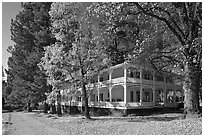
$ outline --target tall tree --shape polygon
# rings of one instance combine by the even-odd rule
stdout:
[[[43,55],[44,51],[44,47],[51,44],[55,42],[55,38],[52,35],[50,29],[50,17],[48,13],[50,9],[51,3],[32,2],[28,3],[21,3],[22,10],[11,23],[11,40],[15,43],[14,46],[10,46],[8,49],[12,56],[8,59],[8,76],[9,82],[8,87],[12,88],[12,92],[10,94],[10,102],[23,105],[29,102],[34,103],[44,100],[45,96],[44,94],[47,90],[46,76],[43,71],[39,69],[37,65],[40,61],[40,60]]]
[[[183,87],[185,94],[185,112],[189,115],[193,115],[199,113],[199,93],[201,86],[201,76],[202,72],[201,68],[202,58],[202,45],[201,41],[202,37],[202,3],[190,2],[185,3],[183,2],[181,3],[143,3],[135,3],[136,7],[140,11],[145,15],[150,16],[158,21],[163,22],[176,38],[180,46],[178,50],[181,52],[182,60],[182,64],[185,78],[183,83]]]
[[[41,66],[45,69],[48,76],[48,82],[55,87],[59,87],[59,85],[67,80],[73,84],[80,85],[80,90],[81,88],[83,98],[83,102],[85,106],[85,117],[89,119],[90,117],[89,113],[87,89],[87,85],[91,77],[95,74],[107,64],[107,58],[103,51],[103,47],[96,45],[96,42],[94,38],[94,32],[87,17],[86,9],[89,3],[53,3],[51,9],[50,14],[52,21],[52,31],[58,41],[54,44],[46,48],[45,56],[42,59]]]

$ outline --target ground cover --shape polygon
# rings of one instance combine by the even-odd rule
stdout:
[[[9,134],[31,134],[29,135],[38,134],[45,134],[49,135],[53,134],[82,135],[202,135],[202,117],[198,118],[181,119],[182,113],[174,113],[156,114],[145,116],[138,116],[116,117],[107,116],[103,117],[94,117],[90,120],[82,119],[81,115],[77,115],[71,116],[70,115],[59,117],[57,115],[40,113],[32,113],[16,112],[12,113],[3,113],[3,117],[7,116],[11,114],[11,122],[13,122],[10,127],[12,129]],[[22,132],[16,132],[21,129],[26,125],[27,119],[35,125],[30,126],[29,132],[25,130]],[[36,130],[41,130],[43,126],[43,130],[36,133]],[[18,126],[14,123],[17,122]],[[17,121],[14,119],[20,119]],[[35,130],[35,133],[31,131]],[[13,129],[15,126],[15,131]]]

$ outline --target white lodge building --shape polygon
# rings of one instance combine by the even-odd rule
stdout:
[[[167,76],[161,76],[161,74],[157,74],[153,69],[147,68],[133,64],[129,63],[124,63],[113,66],[108,69],[101,71],[99,75],[94,75],[89,84],[87,85],[87,89],[89,93],[89,107],[104,108],[127,109],[141,109],[145,108],[166,107],[177,107],[179,103],[183,101],[183,96],[182,85],[179,85],[179,83],[173,83],[171,77]],[[80,95],[76,97],[72,102],[72,106],[81,106],[82,104]],[[171,74],[174,75],[176,74]]]

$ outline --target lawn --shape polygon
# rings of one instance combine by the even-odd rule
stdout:
[[[146,116],[139,116],[117,117],[112,117],[108,116],[104,117],[92,117],[92,120],[88,120],[84,119],[79,115],[71,116],[65,116],[59,117],[56,115],[46,114],[41,113],[37,114],[29,115],[39,121],[49,126],[62,130],[67,134],[72,135],[202,135],[202,117],[198,118],[193,118],[183,119],[181,118],[182,114],[180,113],[175,113],[157,114]]]

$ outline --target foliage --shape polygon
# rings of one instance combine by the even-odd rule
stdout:
[[[202,74],[201,65],[202,59],[201,55],[202,51],[202,41],[201,43],[202,35],[202,3],[196,2],[184,2],[182,3],[140,3],[142,4],[137,3],[135,4],[138,10],[142,11],[143,14],[151,17],[165,24],[166,28],[170,30],[173,35],[178,41],[180,46],[176,48],[181,53],[176,55],[178,55],[180,60],[179,61],[183,69],[183,75],[185,76],[183,84],[183,88],[185,92],[185,113],[192,115],[199,113],[199,92],[201,88],[201,72]],[[177,56],[174,57],[177,59]]]
[[[60,85],[67,80],[73,84],[79,85],[80,83],[82,89],[82,93],[84,98],[85,104],[85,108],[88,107],[88,101],[86,93],[86,89],[85,85],[94,74],[98,73],[100,69],[107,65],[107,59],[106,54],[103,53],[103,47],[96,44],[96,42],[94,39],[94,32],[86,15],[86,11],[87,3],[53,3],[51,9],[50,13],[52,24],[52,32],[55,36],[58,41],[54,44],[50,46],[45,48],[45,54],[40,65],[45,70],[48,77],[48,82],[56,88],[60,89]],[[88,111],[85,116],[89,117]]]
[[[126,60],[128,60],[128,55],[130,55],[134,48],[134,45],[136,45],[138,38],[139,27],[134,16],[126,16],[126,15],[128,11],[128,7],[123,3],[112,3],[108,2],[110,3],[94,3],[88,8],[90,18],[97,33],[96,34],[98,42],[99,40],[98,44],[101,44],[106,50],[106,52],[111,60],[111,65],[115,65],[121,63],[122,63]]]
[[[160,70],[167,67],[171,62],[172,66],[177,60],[173,59],[172,55],[173,56],[178,53],[175,46],[177,46],[178,41],[172,36],[166,28],[164,23],[159,22],[151,17],[141,15],[141,12],[135,11],[136,7],[131,3],[96,3],[91,6],[90,10],[90,14],[95,16],[94,21],[96,25],[97,30],[100,32],[98,36],[102,39],[103,45],[107,47],[107,51],[111,58],[120,58],[114,55],[112,50],[119,51],[116,53],[121,54],[122,58],[121,62],[127,61],[131,61],[139,63],[144,65],[144,63],[152,65],[155,69]],[[112,42],[115,38],[118,42]],[[118,43],[118,46],[112,46],[116,43]],[[115,60],[116,64],[118,62]]]
[[[12,56],[8,59],[8,85],[7,90],[9,95],[8,100],[11,104],[24,105],[30,101],[34,103],[44,100],[44,94],[47,90],[46,76],[43,71],[38,68],[37,64],[39,63],[44,51],[44,47],[55,41],[49,29],[50,23],[48,11],[49,11],[51,3],[37,3],[22,3],[22,10],[11,23],[11,38],[14,43],[14,46],[10,46],[8,49]]]

